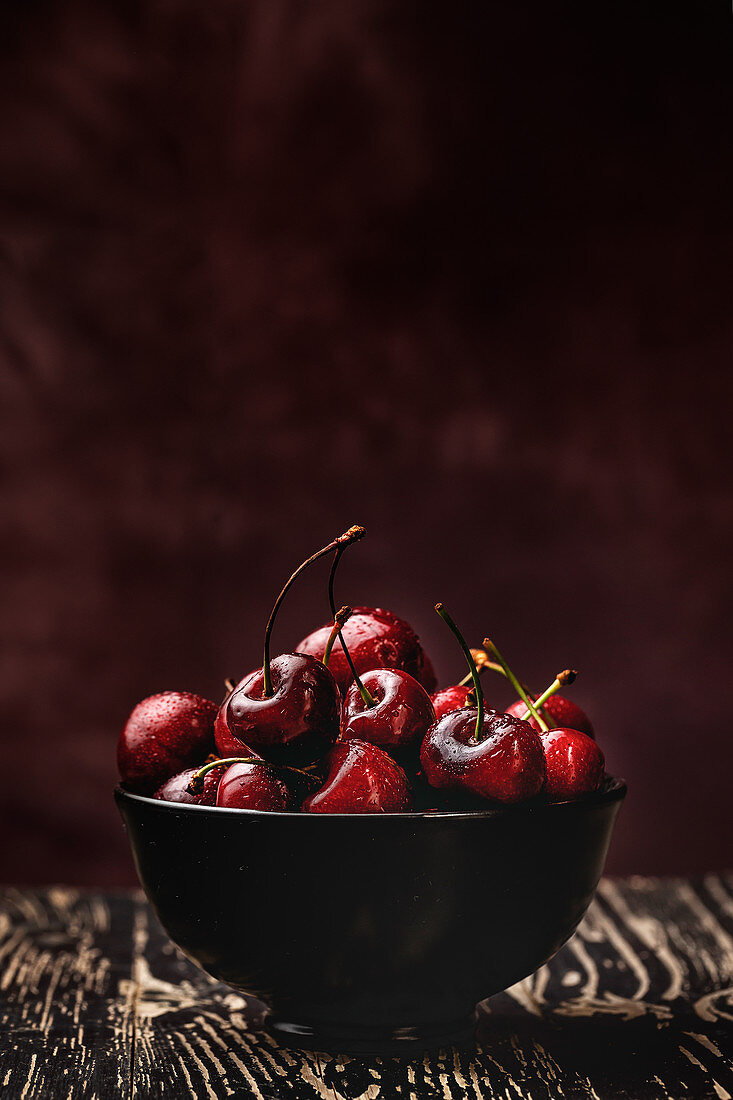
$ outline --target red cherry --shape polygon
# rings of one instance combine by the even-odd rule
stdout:
[[[214,769],[206,774],[203,780],[203,785],[200,791],[193,792],[188,788],[192,778],[199,771],[198,767],[191,767],[169,778],[152,796],[156,799],[181,803],[211,806],[216,805],[217,789],[222,775],[225,770],[225,766]]]
[[[274,768],[263,763],[245,763],[241,762],[230,765],[220,779],[216,801],[216,805],[221,807],[275,811],[283,811],[287,809],[291,801],[290,791],[283,775]]]
[[[344,605],[336,615],[326,647],[323,660],[328,667],[335,641],[339,639],[354,680],[342,707],[341,740],[357,739],[379,745],[395,755],[401,764],[406,764],[406,758],[421,741],[425,733],[434,720],[433,708],[425,689],[408,673],[394,669],[374,669],[360,677],[343,636],[343,629],[353,613],[350,607]]]
[[[302,654],[283,654],[270,662],[272,694],[265,696],[263,670],[256,670],[243,679],[222,705],[215,731],[217,751],[223,756],[250,755],[250,748],[268,760],[278,763],[310,763],[326,752],[338,737],[340,716],[340,694],[330,670],[313,657]]]
[[[373,744],[357,740],[337,742],[327,757],[328,773],[323,786],[303,802],[303,810],[310,813],[397,813],[409,811],[413,806],[409,782],[404,772],[388,754]]]
[[[578,730],[595,740],[594,728],[590,719],[578,704],[562,695],[556,694],[547,700],[544,706],[559,727],[566,727]]]
[[[545,760],[539,736],[529,724],[509,715],[490,710],[484,712],[479,741],[475,739],[478,708],[471,707],[446,714],[431,727],[423,743],[420,758],[423,771],[430,785],[437,788],[466,790],[485,798],[504,803],[517,803],[539,794],[545,780]]]
[[[343,629],[343,637],[350,651],[357,673],[362,674],[377,668],[396,668],[407,672],[421,683],[428,692],[435,689],[436,683],[432,666],[427,659],[417,636],[408,623],[388,610],[379,608],[355,607],[351,617]],[[297,650],[322,660],[332,628],[332,623],[328,623],[310,634],[299,643]],[[330,666],[343,695],[354,680],[340,644],[337,640],[332,653]]]
[[[152,793],[167,779],[205,757],[212,747],[213,726],[218,708],[216,704],[196,694],[185,692],[165,692],[145,698],[133,709],[120,735],[117,748],[117,764],[122,781],[132,789],[144,793]]]
[[[534,702],[507,664],[490,639],[484,639],[484,647],[499,663],[528,710],[532,712],[533,724],[538,728],[546,759],[547,782],[546,793],[551,798],[568,798],[597,789],[602,782],[605,762],[603,754],[592,738],[579,730],[566,727],[548,729],[542,709],[554,702],[560,687],[573,682],[578,674],[573,670],[567,669],[557,674],[553,682]],[[564,700],[561,712],[581,711],[568,701]]]
[[[239,738],[232,734],[228,727],[226,715],[228,703],[238,685],[232,680],[227,680],[226,685],[228,690],[225,698],[218,711],[214,725],[214,739],[217,755],[223,758],[238,756],[260,756]]]
[[[450,712],[437,720],[427,733],[421,749],[420,760],[423,774],[432,787],[467,791],[485,798],[505,803],[515,803],[532,797],[540,791],[545,779],[544,753],[537,734],[529,724],[508,715],[485,709],[483,693],[474,657],[456,624],[443,605],[439,603],[434,608],[454,635],[465,656],[471,677],[477,705]]]
[[[403,748],[421,741],[435,718],[430,698],[423,687],[408,673],[393,669],[377,669],[366,673],[360,678],[364,688],[373,701],[372,706],[366,703],[356,682],[349,689],[343,704],[340,736],[343,741],[356,739],[380,746],[386,750]]]
[[[578,673],[570,668],[558,673],[550,686],[539,696],[531,695],[517,678],[492,641],[488,638],[484,640],[484,649],[497,660],[503,672],[521,698],[508,708],[507,712],[527,720],[539,731],[546,729],[548,724],[543,716],[545,710],[558,724],[580,728],[571,724],[578,721],[592,738],[593,732],[589,719],[579,707],[571,701],[557,694],[560,688],[574,682]]]
[[[555,723],[559,726],[578,730],[594,739],[594,731],[591,721],[583,710],[573,701],[562,695],[556,694],[549,697],[543,705],[543,709],[549,713]],[[522,700],[517,700],[507,709],[508,713],[524,718],[527,713],[527,708]],[[535,729],[540,729],[539,725],[532,716],[525,719],[531,722]]]
[[[290,577],[276,599],[265,630],[262,668],[251,673],[240,682],[222,705],[216,733],[220,753],[243,755],[248,745],[273,762],[294,764],[309,763],[323,754],[334,741],[338,733],[340,713],[340,695],[332,673],[313,657],[302,654],[285,654],[272,661],[270,657],[270,642],[273,626],[282,601],[294,582],[307,567],[324,555],[334,551],[339,559],[345,548],[366,535],[364,528],[354,526],[303,562]]]
[[[431,697],[436,719],[440,718],[449,713],[465,707],[469,705],[468,699],[472,692],[472,685],[459,685],[450,686],[435,692]]]
[[[604,755],[599,746],[586,734],[574,729],[560,727],[540,732],[539,736],[545,753],[547,777],[545,791],[551,798],[570,798],[597,790],[603,781],[605,762]]]
[[[227,721],[227,707],[234,689],[226,697],[219,709],[214,723],[214,740],[217,753],[220,757],[257,755],[230,731]]]

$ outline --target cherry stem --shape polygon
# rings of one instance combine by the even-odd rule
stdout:
[[[350,607],[344,605],[334,616],[334,623],[323,654],[322,663],[328,668],[332,650],[337,636],[340,635],[342,626],[347,622],[353,612]]]
[[[490,660],[484,649],[478,648],[472,648],[471,652],[480,675],[486,668],[501,675],[506,679],[507,677],[504,668],[499,664]],[[459,683],[459,686],[465,686],[471,679],[471,675],[467,674]],[[530,692],[526,685],[523,685],[526,691]]]
[[[503,675],[503,670],[500,665],[490,661],[484,650],[471,648],[471,654],[480,675],[486,668],[488,668]],[[472,675],[470,672],[459,681],[459,686],[466,686],[472,679]]]
[[[534,701],[534,707],[538,709],[543,708],[545,702],[562,687],[572,684],[577,677],[577,671],[568,669],[558,673],[551,685],[539,696]],[[528,708],[523,716],[524,721],[530,716]],[[544,710],[542,714],[547,714]]]
[[[342,631],[338,629],[337,635],[356,685],[366,707],[370,709],[376,706],[376,701],[365,687],[358,674],[344,639]],[[328,588],[329,602],[335,625],[344,608],[337,614],[335,610],[334,583],[339,563],[345,547],[340,545],[334,556],[329,577]],[[333,647],[335,640],[332,633],[326,651],[330,655],[329,645]]]
[[[364,703],[367,708],[371,709],[377,705],[377,701],[366,688],[358,674],[347,646],[346,646],[343,635],[339,630],[338,636],[355,683]]]
[[[487,668],[507,678],[505,670],[501,665],[490,660],[484,649],[479,648],[473,649],[472,647],[471,652],[480,673]],[[548,724],[553,727],[556,725],[551,715],[547,709],[543,709],[542,712],[543,717]],[[459,686],[465,686],[471,679],[470,674],[461,680]],[[530,695],[530,689],[523,683],[524,690]],[[535,705],[537,708],[538,704],[535,700]]]
[[[224,682],[226,691],[230,694],[233,692],[236,686],[236,681],[231,677],[224,680]]]
[[[277,770],[287,770],[303,775],[310,779],[315,778],[312,774],[297,768],[285,765],[276,765],[257,757],[235,757],[217,759],[210,762],[201,767],[190,779],[187,788],[188,792],[192,794],[200,793],[203,788],[203,778],[210,772],[220,766],[228,766],[239,763],[258,764]]]
[[[464,638],[456,624],[441,602],[435,605],[435,610],[452,632],[457,640],[466,658],[473,683],[473,690],[476,696],[477,716],[474,740],[479,743],[483,731],[484,711],[484,697],[477,668],[471,651],[467,645]]]
[[[336,609],[334,593],[334,584],[336,575],[341,557],[344,551],[345,547],[339,546],[335,553],[333,558],[328,581],[328,598],[332,617],[335,619],[336,615]]]
[[[299,566],[287,581],[274,604],[265,630],[263,665],[263,698],[271,697],[273,693],[270,664],[270,639],[275,620],[281,604],[285,596],[296,579],[305,569],[317,560],[335,549],[342,549],[363,538],[366,533],[365,528],[358,526],[354,526],[314,554]]]
[[[516,677],[490,638],[485,638],[483,644],[486,651],[496,659],[502,667],[507,678],[523,701],[529,712],[544,732],[548,732],[548,725],[540,712],[536,708],[524,687]]]

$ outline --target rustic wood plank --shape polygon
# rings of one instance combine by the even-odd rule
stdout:
[[[212,980],[175,949],[149,910],[141,906],[137,922],[137,935],[141,948],[137,963],[136,1053],[133,1096],[152,1099],[187,1093],[208,1098],[240,1097],[279,1098],[331,1100],[331,1094],[323,1085],[317,1055],[286,1051],[263,1031],[264,1006]]]
[[[8,1100],[86,1098],[128,1097],[131,1092],[133,1036],[133,949],[131,931],[133,905],[129,896],[99,895],[64,889],[34,891],[6,888],[0,891],[0,1095]]]
[[[263,1006],[211,980],[172,946],[140,896],[101,897],[68,891],[6,891],[0,904],[1,1028],[0,1096],[4,1097],[156,1097],[184,1096],[359,1100],[445,1098],[452,1100],[579,1098],[733,1100],[733,877],[709,876],[703,881],[635,879],[605,883],[578,933],[554,960],[517,986],[481,1006],[476,1052],[440,1051],[420,1059],[358,1059],[284,1050],[263,1029]]]

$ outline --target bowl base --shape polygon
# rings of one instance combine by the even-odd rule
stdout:
[[[387,1025],[355,1025],[351,1027],[338,1023],[301,1024],[272,1017],[267,1019],[266,1026],[271,1035],[283,1046],[297,1049],[320,1050],[330,1053],[353,1055],[417,1055],[422,1051],[451,1046],[472,1047],[475,1042],[476,1013],[472,1011],[459,1019],[434,1023],[394,1027]]]

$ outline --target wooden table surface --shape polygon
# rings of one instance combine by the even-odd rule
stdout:
[[[42,890],[5,888],[0,895],[0,1095],[4,1100],[136,1097],[280,1097],[300,1100],[461,1098],[644,1098],[733,1100],[733,876],[711,875],[700,881],[640,879],[602,882],[597,898],[577,934],[555,959],[531,977],[481,1006],[476,1052],[440,1051],[421,1059],[358,1059],[284,1050],[262,1030],[262,1006],[209,979],[171,945],[139,893],[100,894],[59,887]]]

